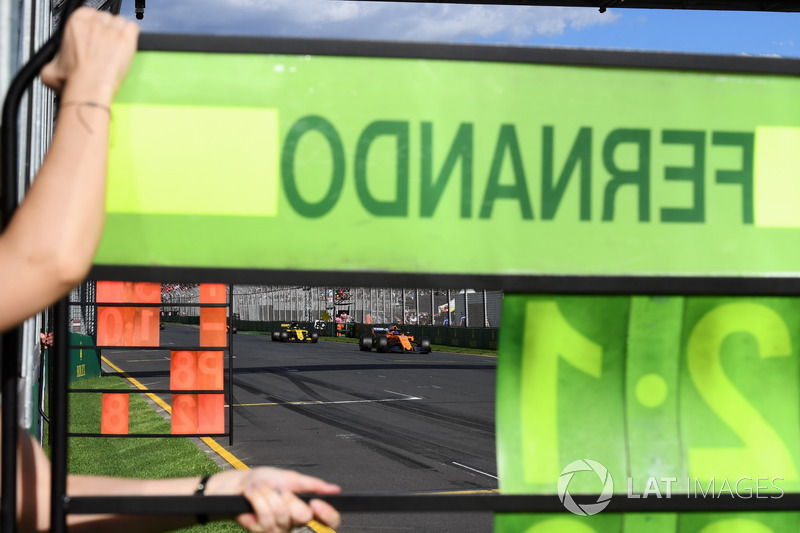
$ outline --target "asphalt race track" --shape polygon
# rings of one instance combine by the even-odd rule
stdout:
[[[494,433],[495,357],[437,352],[418,354],[360,352],[356,344],[321,341],[316,344],[271,342],[269,335],[233,335],[233,396],[234,402],[233,445],[229,447],[227,438],[214,439],[248,467],[266,465],[290,468],[340,484],[346,493],[487,491],[497,489]],[[492,513],[347,513],[338,532],[492,532]],[[102,350],[103,357],[148,388],[168,388],[169,351]],[[199,336],[197,327],[168,324],[161,334],[162,347],[197,345]]]

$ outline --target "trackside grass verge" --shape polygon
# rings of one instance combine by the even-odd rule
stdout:
[[[120,438],[70,437],[69,442],[69,472],[77,474],[112,476],[134,478],[160,478],[200,476],[220,471],[219,466],[187,438]],[[100,432],[101,395],[92,393],[70,393],[69,426],[71,432]],[[170,433],[170,423],[163,418],[138,394],[131,394],[130,398],[129,427],[131,433]],[[112,376],[87,379],[73,384],[73,388],[90,389],[109,388],[130,389],[122,378]],[[186,532],[207,532],[220,533],[245,531],[232,521],[210,523],[205,526],[195,526],[179,530]]]

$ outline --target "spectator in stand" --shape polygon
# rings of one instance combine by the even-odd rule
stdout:
[[[136,48],[139,30],[134,22],[82,6],[68,19],[59,55],[41,71],[42,82],[62,94],[52,145],[29,191],[0,237],[0,332],[5,332],[64,296],[86,277],[101,235],[104,218],[106,167],[109,139],[110,104],[129,67]],[[101,495],[244,495],[254,510],[236,517],[240,525],[253,532],[285,532],[314,518],[334,528],[340,524],[338,512],[319,498],[305,504],[294,493],[336,494],[341,489],[322,480],[290,471],[264,467],[251,470],[230,470],[199,480],[195,478],[148,480],[72,475],[68,477],[68,494],[74,496]],[[50,531],[50,463],[41,448],[27,433],[21,432],[18,444],[18,483],[17,520],[22,532]],[[193,525],[195,517],[182,515],[166,516],[96,515],[68,514],[70,531],[159,532]],[[42,343],[53,342],[45,334]],[[17,357],[11,352],[3,357]],[[202,523],[208,517],[197,517]]]

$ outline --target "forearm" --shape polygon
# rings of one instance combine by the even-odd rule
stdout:
[[[4,293],[10,301],[18,302],[18,307],[4,306],[2,313],[15,315],[0,318],[1,330],[51,304],[83,279],[88,271],[102,232],[105,205],[105,181],[108,145],[109,115],[103,108],[80,105],[69,105],[60,110],[51,147],[36,179],[4,235],[0,261],[2,271],[15,274],[0,281]],[[70,102],[82,92],[67,86],[61,102]],[[110,100],[110,96],[96,90],[91,97],[104,107]]]
[[[55,210],[54,217],[46,216],[52,220],[43,223],[46,227],[39,229],[48,245],[59,252],[53,254],[55,263],[69,283],[78,282],[84,278],[90,266],[99,242],[104,221],[107,160],[109,138],[111,93],[106,89],[78,89],[81,80],[76,80],[75,90],[72,83],[68,84],[61,98],[62,108],[59,113],[52,144],[47,157],[31,190],[31,194],[43,192],[32,207],[40,220],[44,209]],[[52,196],[60,198],[55,204],[45,202]],[[40,185],[42,190],[35,190]]]
[[[18,447],[17,500],[19,529],[24,533],[45,533],[51,530],[50,509],[51,478],[50,474],[51,464],[38,444],[28,434],[20,434]],[[192,495],[196,486],[197,478],[150,480],[70,475],[67,481],[67,494],[71,496],[160,495]],[[117,533],[156,533],[196,524],[193,516],[141,516],[68,514],[67,519],[70,532],[88,533],[113,531]]]
[[[312,500],[308,505],[296,497],[294,493],[336,494],[341,489],[320,479],[285,470],[261,467],[253,470],[227,470],[213,475],[205,486],[204,495],[243,495],[253,507],[254,513],[244,513],[235,517],[213,516],[212,520],[235,518],[238,523],[250,531],[268,530],[287,531],[291,525],[303,524],[314,518],[333,527],[338,527],[340,518],[336,510],[322,500]],[[41,448],[26,434],[20,436],[19,444],[17,500],[20,529],[25,533],[43,533],[50,530],[50,463]],[[80,475],[70,475],[67,481],[67,494],[74,497],[85,496],[191,496],[196,492],[199,477],[193,477],[158,480],[118,478]],[[113,531],[117,533],[158,533],[196,524],[196,515],[88,515],[68,514],[69,530],[73,533],[88,533]]]
[[[93,476],[69,476],[67,492],[71,496],[166,496],[188,496],[193,495],[199,478],[189,478],[158,480],[125,479]],[[192,515],[138,515],[134,517],[125,515],[81,515],[73,514],[68,516],[69,532],[74,533],[104,533],[111,531],[118,533],[159,533],[197,524],[196,517]]]
[[[50,509],[51,478],[50,474],[51,464],[38,444],[26,433],[19,437],[17,500],[20,531],[24,533],[44,533],[51,530]],[[70,475],[67,479],[67,495],[72,496],[177,496],[194,494],[199,478],[192,477],[162,480],[118,478],[100,476]],[[85,533],[106,533],[110,531],[117,533],[158,533],[196,524],[196,518],[192,515],[168,515],[148,516],[136,515],[68,514],[67,519],[70,532]]]
[[[0,307],[0,333],[56,301],[84,278],[90,266],[102,232],[105,198],[105,177],[108,150],[109,114],[106,110],[125,75],[136,49],[139,27],[130,21],[88,8],[78,8],[66,23],[61,48],[55,58],[41,70],[42,82],[60,93],[62,102],[51,147],[33,184],[7,227],[0,236],[0,293],[8,303]]]

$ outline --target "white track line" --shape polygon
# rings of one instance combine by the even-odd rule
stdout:
[[[300,401],[278,402],[251,403],[245,404],[234,404],[235,407],[266,406],[281,405],[324,405],[347,404],[355,404],[374,403],[391,402],[420,400],[424,398],[412,396],[407,396],[402,398],[392,398],[368,400],[352,400],[330,401]]]
[[[452,464],[463,468],[486,476],[492,478],[496,480],[498,479],[498,477],[476,469],[462,464],[454,461],[451,461]]]

